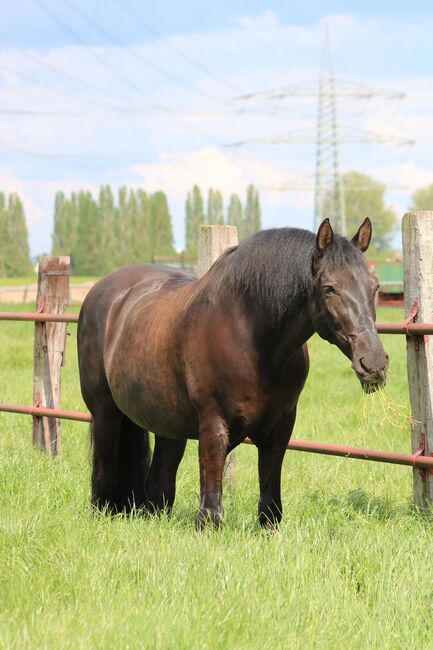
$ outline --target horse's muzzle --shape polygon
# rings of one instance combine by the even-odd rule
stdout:
[[[388,355],[386,355],[382,361],[381,359],[381,367],[372,369],[368,367],[364,359],[362,358],[357,359],[352,365],[365,393],[369,394],[375,392],[386,385],[386,373],[388,366]]]

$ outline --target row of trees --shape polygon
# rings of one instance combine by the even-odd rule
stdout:
[[[240,241],[261,229],[261,211],[258,191],[253,185],[249,185],[246,192],[246,197],[244,207],[238,193],[231,194],[228,205],[226,215],[224,213],[223,194],[217,189],[210,188],[208,191],[206,211],[205,212],[203,196],[199,187],[195,184],[187,196],[185,207],[185,246],[187,254],[196,256],[197,246],[197,236],[198,226],[205,223],[215,225],[232,225],[237,227]]]
[[[103,275],[121,266],[143,262],[150,262],[155,255],[175,255],[171,217],[166,196],[162,191],[150,194],[140,189],[136,191],[123,187],[118,190],[117,203],[110,186],[101,186],[97,201],[89,192],[72,193],[68,199],[61,191],[56,194],[55,201],[53,243],[53,254],[70,254],[74,273],[81,275]]]
[[[17,194],[12,194],[7,198],[4,193],[0,192],[0,277],[8,277],[25,276],[30,274],[32,269],[29,252],[28,236],[23,205]]]
[[[140,189],[135,191],[121,187],[116,200],[110,186],[102,186],[97,200],[88,192],[72,193],[68,198],[60,191],[55,198],[53,254],[71,254],[74,272],[83,275],[101,275],[121,266],[151,260],[156,256],[174,255],[172,222],[166,196],[163,192],[149,194]],[[261,228],[261,213],[258,192],[252,185],[248,186],[244,206],[238,194],[232,194],[225,212],[222,193],[215,188],[208,191],[206,209],[200,188],[196,184],[188,194],[185,213],[186,239],[185,247],[188,254],[196,255],[197,226],[202,223],[236,225],[241,239]],[[351,172],[344,175],[347,229],[349,234],[356,231],[361,220],[366,216],[372,217],[374,232],[372,254],[391,249],[394,235],[398,227],[397,215],[384,202],[385,186],[362,174]],[[27,230],[22,202],[15,193],[7,197],[0,191],[0,276],[27,276],[31,271]],[[433,210],[433,183],[416,191],[412,197],[411,210]]]

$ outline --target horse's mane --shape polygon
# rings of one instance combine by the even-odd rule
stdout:
[[[274,321],[279,321],[286,313],[295,309],[298,303],[311,294],[313,287],[313,278],[312,269],[316,235],[309,231],[295,228],[280,228],[261,231],[249,237],[239,245],[228,250],[215,265],[220,271],[221,286],[229,287],[240,294],[247,294],[258,308],[267,307]],[[351,241],[335,233],[333,243],[325,253],[327,263],[334,267],[363,265],[362,253]]]

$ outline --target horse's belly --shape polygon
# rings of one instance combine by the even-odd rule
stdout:
[[[132,381],[124,376],[124,381],[112,382],[110,386],[113,398],[120,410],[130,419],[141,427],[162,437],[177,439],[198,438],[198,418],[194,407],[187,396],[173,383],[166,380],[161,388],[156,380],[149,383],[145,381]]]

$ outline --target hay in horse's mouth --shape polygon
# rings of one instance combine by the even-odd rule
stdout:
[[[381,382],[371,383],[365,382],[361,382],[362,387],[364,392],[367,394],[371,394],[376,392],[385,387],[386,383],[387,382],[383,381]]]

